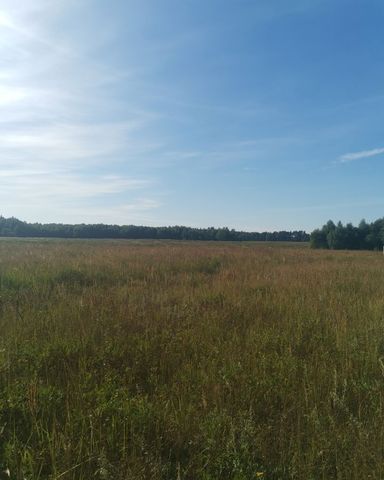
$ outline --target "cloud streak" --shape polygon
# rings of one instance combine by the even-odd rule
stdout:
[[[145,197],[145,191],[154,185],[149,180],[115,175],[86,175],[71,173],[51,169],[46,171],[14,169],[0,170],[0,204],[4,210],[0,214],[12,215],[31,221],[43,221],[82,222],[87,221],[109,223],[128,223],[138,218],[142,212],[148,212],[158,208],[161,204],[154,199]],[[34,211],[44,212],[43,216],[30,214]]]
[[[154,178],[132,172],[141,159],[158,148],[159,143],[148,140],[145,134],[156,116],[155,112],[134,108],[134,104],[122,105],[117,92],[121,82],[127,80],[126,73],[99,62],[89,53],[95,48],[93,35],[83,35],[81,43],[78,36],[54,34],[54,25],[69,12],[71,19],[85,3],[59,0],[20,0],[16,3],[10,0],[0,0],[0,107],[2,112],[0,120],[0,202],[3,216],[13,215],[34,221],[98,221],[102,222],[117,221],[126,223],[138,218],[142,212],[152,211],[160,206],[153,194]]]
[[[373,157],[384,154],[384,148],[374,148],[376,149],[367,150],[345,154],[339,157],[340,162],[342,163],[346,163],[357,160]]]

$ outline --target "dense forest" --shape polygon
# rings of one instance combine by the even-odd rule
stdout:
[[[320,229],[316,229],[309,235],[304,231],[245,232],[226,228],[196,228],[181,226],[152,227],[146,226],[124,225],[88,224],[70,224],[52,223],[46,224],[25,222],[13,217],[7,218],[0,216],[0,237],[45,237],[68,238],[99,238],[122,239],[162,239],[185,240],[236,241],[282,241],[305,242],[310,241],[311,248],[334,249],[349,249],[382,250],[384,242],[384,218],[368,223],[363,219],[357,227],[348,222],[345,226],[339,221],[336,225],[331,219]]]
[[[0,216],[0,236],[5,237],[46,237],[69,238],[105,238],[128,239],[163,239],[186,240],[244,241],[285,241],[304,242],[309,241],[309,235],[303,231],[253,232],[247,232],[231,230],[227,228],[194,228],[181,226],[154,227],[129,225],[79,224],[74,225],[50,223],[51,224],[29,223],[13,218],[7,218]]]
[[[375,221],[369,224],[363,219],[357,228],[350,223],[343,225],[340,221],[336,224],[330,220],[320,229],[313,231],[310,238],[310,244],[312,248],[335,249],[370,250],[382,250],[384,242],[384,218]]]

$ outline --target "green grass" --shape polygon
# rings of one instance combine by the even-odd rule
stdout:
[[[296,245],[106,241],[24,241],[0,240],[0,470],[10,469],[12,479],[44,480],[139,479],[263,480],[384,479],[384,257],[378,253],[313,251],[304,246]]]

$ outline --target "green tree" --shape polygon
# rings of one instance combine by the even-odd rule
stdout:
[[[328,248],[327,237],[326,233],[323,230],[317,229],[311,233],[310,240],[310,244],[311,248],[317,248],[326,249]]]

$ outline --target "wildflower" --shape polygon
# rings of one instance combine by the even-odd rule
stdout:
[[[256,476],[257,478],[261,478],[264,477],[264,472],[256,472]]]

